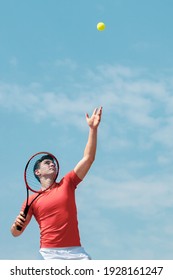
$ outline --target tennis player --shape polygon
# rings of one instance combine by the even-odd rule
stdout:
[[[44,260],[45,259],[80,260],[87,260],[91,259],[84,249],[81,244],[77,216],[77,209],[75,199],[75,191],[79,183],[83,180],[95,159],[97,144],[97,133],[102,114],[102,107],[101,107],[94,110],[91,116],[86,113],[86,120],[89,127],[89,131],[88,140],[85,148],[83,157],[77,164],[74,169],[65,175],[59,182],[55,182],[51,188],[47,190],[37,198],[34,200],[25,219],[23,215],[26,201],[23,204],[20,212],[15,221],[11,227],[11,234],[16,237],[21,235],[31,220],[32,216],[34,216],[40,228],[40,252]],[[45,189],[49,182],[54,180],[54,162],[50,159],[43,159],[36,167],[35,174],[40,182],[41,188]],[[18,226],[22,227],[21,232],[17,228]],[[37,194],[33,194],[31,199]]]

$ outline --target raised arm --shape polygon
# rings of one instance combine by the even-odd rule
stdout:
[[[101,120],[102,112],[102,107],[98,108],[96,108],[90,118],[88,114],[86,114],[86,120],[88,124],[89,128],[89,132],[88,139],[86,146],[84,150],[84,154],[83,157],[78,163],[75,167],[74,170],[77,175],[80,179],[83,179],[89,170],[91,166],[95,159],[97,144],[97,132],[99,124]]]

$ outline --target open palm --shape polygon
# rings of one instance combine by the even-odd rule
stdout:
[[[96,108],[93,112],[93,113],[90,118],[88,114],[86,114],[86,120],[89,126],[89,127],[93,128],[97,128],[100,122],[102,113],[102,107],[98,108]]]

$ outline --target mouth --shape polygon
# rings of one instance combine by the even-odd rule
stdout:
[[[52,170],[55,171],[55,168],[53,167],[48,170]]]

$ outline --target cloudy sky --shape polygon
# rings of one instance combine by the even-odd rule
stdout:
[[[25,164],[31,155],[42,150],[50,151],[58,157],[60,164],[60,172],[59,179],[72,169],[82,157],[88,134],[88,129],[85,119],[85,113],[91,114],[95,107],[103,106],[102,121],[99,128],[97,156],[94,165],[76,192],[79,223],[82,244],[93,259],[105,260],[124,259],[173,259],[173,83],[173,41],[172,33],[173,19],[172,14],[173,4],[172,0],[106,0],[85,1],[79,0],[34,0],[26,1],[0,0],[0,124],[1,186],[0,221],[1,225],[0,244],[0,259],[39,259],[39,234],[38,227],[34,219],[21,237],[15,238],[10,235],[10,227],[17,215],[26,195],[23,173]],[[105,21],[106,30],[100,33],[96,28],[98,21]]]

